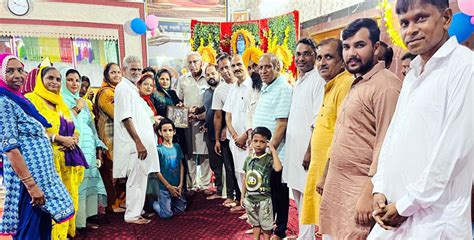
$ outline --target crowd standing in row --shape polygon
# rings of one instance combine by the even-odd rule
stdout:
[[[0,55],[1,72],[0,91],[0,134],[5,184],[7,191],[0,232],[21,239],[44,238],[63,239],[76,236],[76,229],[98,228],[99,206],[105,207],[106,212],[125,212],[124,219],[127,223],[148,224],[155,213],[162,219],[184,211],[194,192],[204,190],[208,200],[226,198],[222,205],[237,213],[251,225],[255,238],[286,237],[291,190],[299,212],[299,239],[314,239],[316,234],[328,239],[406,239],[437,238],[472,239],[470,213],[473,160],[473,109],[474,53],[446,33],[453,15],[447,1],[401,0],[396,3],[403,38],[410,52],[401,58],[403,81],[389,70],[394,51],[380,40],[380,31],[375,20],[363,18],[353,21],[344,29],[340,39],[326,39],[317,44],[306,37],[298,41],[295,51],[298,79],[292,87],[282,72],[281,61],[275,55],[256,51],[251,55],[219,55],[216,65],[202,63],[200,54],[192,52],[186,56],[189,72],[178,79],[174,88],[170,70],[145,68],[138,57],[127,56],[121,65],[110,63],[105,66],[103,83],[91,103],[88,92],[89,80],[73,68],[57,69],[51,66],[41,66],[27,76],[22,61],[9,53]],[[166,116],[170,106],[189,108],[189,128],[178,128]],[[217,191],[210,189],[212,172]],[[26,78],[31,92],[24,95]]]

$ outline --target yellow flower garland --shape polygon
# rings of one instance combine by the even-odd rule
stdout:
[[[396,29],[397,24],[399,24],[397,19],[399,18],[393,16],[393,4],[389,2],[387,1],[389,0],[382,0],[379,5],[378,7],[382,10],[383,10],[384,20],[386,26],[387,32],[390,37],[393,44],[400,47],[405,50],[407,50],[407,47],[406,47],[400,34],[398,29]]]
[[[288,26],[285,30],[285,37],[282,45],[277,45],[279,38],[275,35],[273,35],[271,30],[268,31],[268,50],[267,52],[275,54],[282,61],[283,65],[282,72],[286,71],[291,66],[293,59],[293,55],[291,51],[289,50],[288,46],[288,42],[290,27]]]
[[[241,33],[245,40],[245,49],[246,49],[252,46],[255,46],[255,39],[253,35],[248,31],[244,29],[239,29],[232,34],[231,40],[232,54],[237,53],[237,40],[239,33],[240,35]]]
[[[204,46],[204,41],[201,37],[201,41],[200,46],[198,49],[198,51],[201,56],[203,62],[205,62],[216,65],[216,60],[217,54],[216,50],[210,46],[210,41],[207,46]]]

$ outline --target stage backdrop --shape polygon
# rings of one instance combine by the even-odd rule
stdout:
[[[253,46],[258,47],[264,52],[270,52],[275,53],[282,59],[285,69],[291,71],[295,76],[296,72],[296,68],[293,55],[299,36],[299,14],[297,10],[287,14],[271,18],[239,22],[203,22],[195,20],[191,20],[191,36],[190,40],[191,46],[194,51],[208,51],[213,53],[226,52],[230,54],[237,53],[241,55],[246,48]],[[216,59],[207,59],[212,63]]]

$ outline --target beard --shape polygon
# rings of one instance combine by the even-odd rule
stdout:
[[[349,62],[352,60],[354,60],[360,63],[362,64],[357,69],[349,69],[347,66],[346,68],[349,73],[354,74],[364,74],[368,72],[372,67],[374,62],[374,58],[372,55],[371,58],[367,60],[368,61],[364,64],[363,65],[362,62],[360,58],[352,58],[347,62]]]
[[[213,87],[217,86],[219,82],[215,79],[213,78],[211,78],[207,80],[207,82],[209,86]]]

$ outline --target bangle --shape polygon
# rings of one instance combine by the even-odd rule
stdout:
[[[52,138],[51,139],[51,140],[53,144],[55,142],[56,134],[53,134]]]
[[[32,179],[32,175],[30,175],[24,178],[21,178],[20,181],[25,182],[30,179]]]
[[[76,106],[75,105],[72,109],[78,114],[82,111]]]

